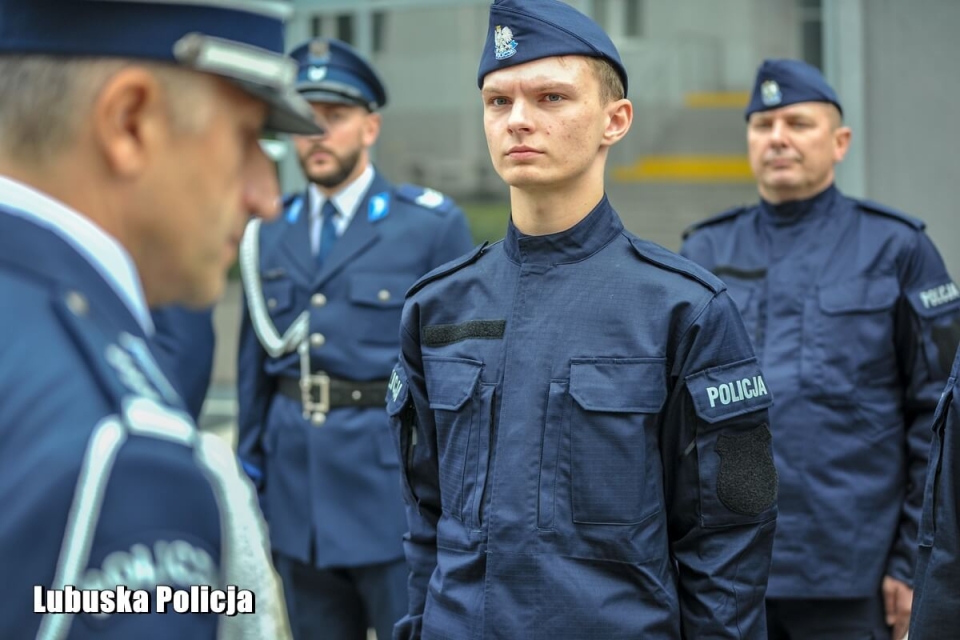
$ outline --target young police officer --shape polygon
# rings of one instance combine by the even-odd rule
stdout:
[[[386,395],[401,455],[410,532],[405,546],[412,572],[410,611],[396,631],[400,638],[602,638],[607,639],[764,638],[763,600],[775,522],[777,485],[766,418],[771,398],[733,303],[719,280],[690,262],[628,233],[604,194],[603,170],[609,149],[627,134],[633,116],[625,70],[610,38],[590,19],[557,0],[498,0],[491,6],[489,28],[479,70],[485,129],[493,166],[510,187],[512,212],[505,241],[479,249],[421,279],[409,292],[402,319],[402,355]]]
[[[303,133],[317,130],[308,106],[293,92],[291,62],[282,55],[284,7],[276,3],[221,0],[206,2],[55,0],[0,0],[0,327],[0,568],[0,638],[285,638],[289,633],[252,488],[222,441],[198,432],[150,353],[150,307],[176,303],[194,307],[210,306],[223,290],[227,271],[249,216],[273,217],[278,214],[276,178],[257,141],[263,126]],[[187,596],[187,608],[172,612],[172,588]],[[238,597],[245,615],[223,616],[198,614],[236,608]]]
[[[737,303],[777,401],[770,417],[781,484],[779,518],[768,596],[770,638],[810,639],[887,638],[902,639],[909,622],[918,527],[933,412],[947,377],[960,328],[960,293],[919,221],[878,204],[846,197],[834,187],[834,168],[849,148],[851,129],[842,125],[839,99],[817,69],[797,60],[775,60],[762,63],[746,113],[749,154],[761,198],[760,204],[733,209],[695,226],[687,235],[682,252],[723,278]]]
[[[299,64],[297,87],[326,127],[325,136],[296,136],[294,140],[309,188],[286,199],[284,217],[260,230],[255,222],[246,236],[241,257],[247,303],[241,333],[238,379],[240,406],[240,456],[259,485],[279,573],[283,576],[296,637],[303,639],[364,640],[368,626],[376,628],[379,638],[387,638],[407,605],[406,568],[401,541],[405,528],[397,461],[383,404],[387,381],[398,351],[398,332],[404,292],[424,273],[466,252],[473,246],[465,219],[452,200],[435,191],[409,185],[393,186],[372,165],[369,151],[378,138],[387,93],[373,68],[346,43],[319,38],[296,48],[292,54]]]

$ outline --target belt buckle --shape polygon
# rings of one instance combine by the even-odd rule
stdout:
[[[301,377],[300,384],[304,418],[310,420],[316,426],[323,425],[330,410],[330,377],[322,372]]]

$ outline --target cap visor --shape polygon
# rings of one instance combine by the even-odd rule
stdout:
[[[286,92],[280,92],[273,88],[237,80],[234,80],[243,90],[266,102],[269,108],[265,128],[276,132],[303,135],[321,135],[325,133],[325,129],[315,120],[314,113],[308,102],[292,89]]]

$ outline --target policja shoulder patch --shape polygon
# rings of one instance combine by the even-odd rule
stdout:
[[[756,358],[746,360],[705,370],[687,377],[686,383],[699,417],[709,423],[714,423],[760,409],[766,408],[772,405],[772,398],[759,367]]]

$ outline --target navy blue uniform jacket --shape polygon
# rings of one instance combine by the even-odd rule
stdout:
[[[396,456],[383,407],[333,409],[321,427],[304,418],[299,401],[275,392],[279,377],[300,378],[300,362],[297,352],[270,358],[252,329],[249,305],[245,304],[238,363],[239,454],[254,476],[261,474],[261,496],[274,550],[318,567],[371,565],[403,558],[401,540],[405,529]],[[357,381],[388,380],[399,349],[398,332],[404,293],[423,273],[468,251],[473,245],[464,216],[450,199],[414,186],[394,187],[377,174],[348,226],[319,270],[311,253],[304,195],[289,199],[285,216],[261,228],[259,273],[271,321],[282,335],[302,312],[309,309],[311,366],[336,378]]]
[[[933,436],[919,534],[919,556],[914,585],[914,599],[909,637],[913,640],[938,640],[955,637],[960,633],[960,395],[957,388],[958,375],[960,375],[960,351],[958,351],[951,373],[938,405],[933,423]]]
[[[776,484],[767,421],[770,396],[736,309],[720,281],[689,261],[628,233],[605,197],[586,218],[568,231],[540,237],[522,236],[511,223],[505,238],[425,277],[410,293],[402,317],[402,355],[388,390],[388,405],[404,467],[404,488],[410,529],[405,548],[411,568],[410,612],[396,628],[396,638],[604,639],[765,638],[764,595],[776,517]]]
[[[178,306],[169,306],[153,310],[152,316],[156,330],[152,342],[156,357],[161,367],[186,403],[189,412],[195,421],[199,418],[208,389],[212,372],[215,346],[215,340],[212,309],[193,310]]]
[[[911,584],[916,556],[917,534],[933,412],[948,374],[957,339],[960,294],[919,221],[875,204],[849,199],[831,187],[811,200],[775,206],[766,203],[725,213],[698,225],[687,237],[681,252],[721,277],[738,306],[777,402],[771,411],[774,450],[781,482],[780,510],[768,596],[780,598],[863,598],[877,596],[884,574]]]

